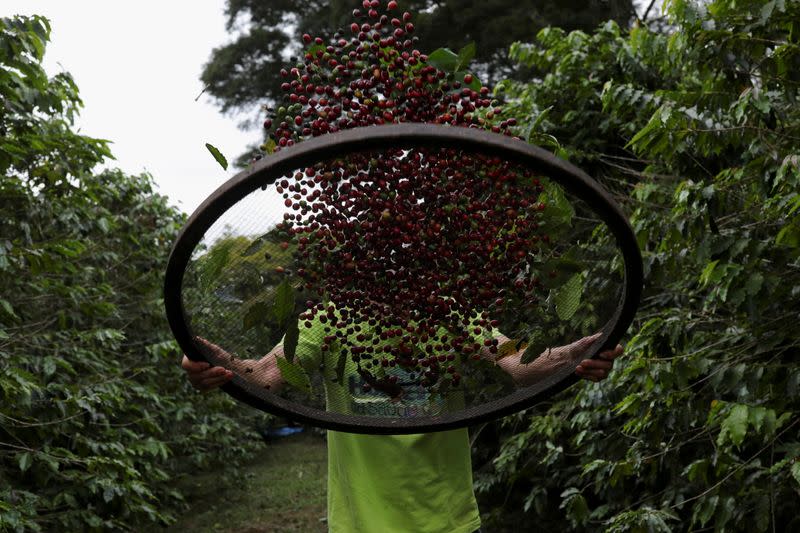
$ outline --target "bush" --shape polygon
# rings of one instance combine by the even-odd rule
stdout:
[[[106,142],[73,133],[71,123],[81,104],[76,84],[66,72],[49,79],[40,66],[51,27],[42,17],[0,18],[0,132],[0,456],[0,530],[82,531],[132,528],[147,523],[169,524],[182,498],[172,487],[175,478],[197,468],[234,464],[256,446],[249,430],[257,414],[246,412],[225,395],[195,395],[179,367],[180,355],[164,319],[161,297],[163,273],[170,245],[185,217],[153,190],[153,181],[148,175],[128,176],[114,169],[93,175],[92,169],[110,155]]]
[[[498,452],[479,470],[476,482],[483,508],[498,526],[556,531],[685,531],[706,528],[718,531],[788,531],[800,528],[796,511],[800,479],[800,370],[797,365],[800,343],[800,107],[796,98],[800,74],[800,7],[797,3],[717,0],[700,5],[686,0],[672,0],[661,31],[641,24],[626,32],[610,21],[592,34],[544,29],[533,44],[514,44],[511,56],[541,75],[529,83],[506,82],[498,89],[515,117],[531,117],[517,129],[519,134],[582,166],[612,191],[630,216],[645,258],[646,287],[637,321],[631,328],[625,356],[608,380],[599,385],[585,383],[537,409],[505,420],[495,431],[500,434]]]

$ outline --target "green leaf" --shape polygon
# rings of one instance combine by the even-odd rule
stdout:
[[[347,363],[347,350],[342,350],[339,346],[339,359],[336,363],[336,382],[340,384],[340,385],[344,385],[344,370]],[[331,346],[331,350],[333,350],[333,346]]]
[[[309,393],[311,389],[309,379],[302,367],[289,361],[282,357],[276,357],[277,364],[282,377],[286,383],[304,392]]]
[[[474,57],[476,53],[476,45],[474,41],[469,43],[459,50],[457,57],[457,64],[454,70],[461,70],[467,67]]]
[[[541,125],[548,115],[553,108],[553,106],[548,106],[542,110],[530,124],[526,131],[526,137],[530,143],[532,138],[531,136],[535,133],[539,132]]]
[[[707,473],[709,464],[709,460],[705,458],[694,461],[690,464],[682,471],[681,476],[686,476],[687,479],[692,482],[697,481],[707,482]]]
[[[260,324],[267,322],[270,316],[270,307],[266,304],[262,302],[257,302],[248,309],[243,319],[243,329],[246,331]]]
[[[283,350],[285,357],[289,362],[293,362],[299,338],[299,333],[298,320],[296,317],[294,320],[290,321],[283,340]]]
[[[776,1],[772,0],[767,2],[762,6],[760,14],[761,15],[760,20],[760,24],[765,24],[771,16],[773,11],[775,7]]]
[[[45,377],[49,377],[56,373],[56,358],[52,357],[47,357],[44,361],[42,369]]]
[[[227,160],[217,148],[207,142],[205,145],[206,147],[215,159],[220,165],[225,170],[227,170],[228,164]]]
[[[231,251],[234,246],[234,240],[226,240],[214,245],[208,253],[198,261],[199,271],[202,285],[204,289],[209,289],[212,285],[226,269],[229,265],[231,260]]]
[[[0,299],[0,307],[9,316],[14,319],[19,319],[18,315],[15,313],[13,308],[9,302],[3,299]]]
[[[748,278],[745,287],[747,294],[752,296],[757,294],[761,288],[763,284],[764,279],[762,274],[756,272]]]
[[[769,416],[773,421],[775,418],[774,410],[758,406],[760,407],[756,407],[750,408],[748,414],[748,420],[750,425],[754,428],[756,432],[760,432],[765,420]]]
[[[800,459],[796,458],[791,467],[791,473],[798,485],[800,485]]]
[[[755,508],[754,517],[757,532],[762,533],[768,531],[771,520],[770,515],[771,505],[769,495],[764,494],[757,499]]]
[[[99,228],[100,228],[103,233],[108,233],[110,230],[110,224],[108,219],[104,217],[101,217],[97,222]]]
[[[702,528],[711,519],[717,506],[719,499],[717,495],[713,495],[702,499],[698,504],[695,505],[692,523],[698,523]]]
[[[787,394],[790,398],[794,398],[798,395],[798,391],[800,391],[800,370],[796,370],[786,379],[786,390]]]
[[[18,455],[17,460],[18,458],[18,465],[21,472],[27,471],[30,466],[32,462],[32,457],[29,452],[25,452]]]
[[[546,180],[543,184],[544,191],[540,196],[540,200],[545,204],[545,208],[542,214],[542,220],[548,229],[563,226],[570,226],[575,213],[574,209],[559,185]]]
[[[261,147],[266,154],[270,154],[274,153],[276,146],[277,146],[275,142],[272,138],[269,138]]]
[[[548,214],[546,205],[544,213],[546,221],[549,216],[557,217],[563,224],[568,225],[572,223],[572,219],[575,215],[575,209],[569,201],[560,186],[551,182],[544,183],[544,196],[551,209]]]
[[[285,324],[288,319],[292,314],[294,310],[294,306],[295,302],[294,297],[294,289],[288,281],[284,280],[276,289],[275,298],[273,306],[273,311],[275,319],[282,325]]]
[[[579,490],[573,487],[562,492],[561,496],[563,499],[559,509],[566,509],[567,517],[576,524],[582,524],[589,518],[590,512],[586,500]]]
[[[440,48],[428,55],[428,64],[438,69],[448,73],[456,71],[459,63],[459,56],[451,50],[447,48]]]
[[[727,438],[736,446],[740,446],[743,441],[746,434],[748,419],[748,405],[736,404],[722,423],[721,430],[717,441],[718,445],[722,446]]]
[[[520,359],[521,364],[529,364],[541,355],[549,348],[542,330],[535,330],[529,333],[529,337],[528,344]]]
[[[580,305],[583,287],[582,274],[576,274],[565,283],[556,293],[554,297],[556,312],[559,318],[564,321],[569,320],[575,313]]]
[[[800,247],[800,216],[787,223],[779,232],[774,242],[779,245],[787,246],[792,248],[796,248]]]
[[[699,280],[702,286],[706,286],[707,285],[714,280],[713,275],[719,260],[715,260],[710,262],[706,265],[701,273]]]

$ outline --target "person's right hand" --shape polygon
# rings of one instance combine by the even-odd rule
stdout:
[[[232,379],[234,373],[222,367],[210,367],[210,363],[190,360],[184,353],[181,366],[187,372],[187,377],[192,386],[202,392],[208,392],[222,385]]]

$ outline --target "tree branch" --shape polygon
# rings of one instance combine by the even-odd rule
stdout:
[[[650,11],[653,7],[656,1],[657,0],[651,0],[651,1],[644,13],[642,17],[642,22],[645,22],[648,16]]]

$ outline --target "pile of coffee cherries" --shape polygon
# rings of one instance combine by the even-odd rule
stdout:
[[[546,206],[537,199],[542,187],[530,170],[490,155],[449,148],[416,148],[352,154],[303,169],[275,183],[287,206],[280,229],[296,241],[301,267],[296,273],[306,287],[324,297],[324,303],[309,301],[299,320],[309,328],[315,319],[325,324],[324,351],[336,344],[355,362],[366,384],[393,397],[402,395],[391,367],[399,366],[419,377],[419,383],[431,390],[458,385],[470,360],[479,360],[499,349],[492,333],[498,322],[491,318],[508,305],[510,295],[529,303],[541,297],[541,286],[533,270],[534,257],[549,244],[537,221]],[[485,129],[510,136],[515,119],[501,120],[502,108],[495,107],[486,86],[475,86],[474,75],[466,74],[459,79],[428,64],[428,57],[414,48],[412,15],[398,12],[396,1],[363,0],[363,9],[356,9],[348,38],[338,33],[331,44],[305,34],[307,49],[302,63],[283,71],[286,105],[264,123],[276,151],[308,138],[357,127],[404,122],[419,122]]]

